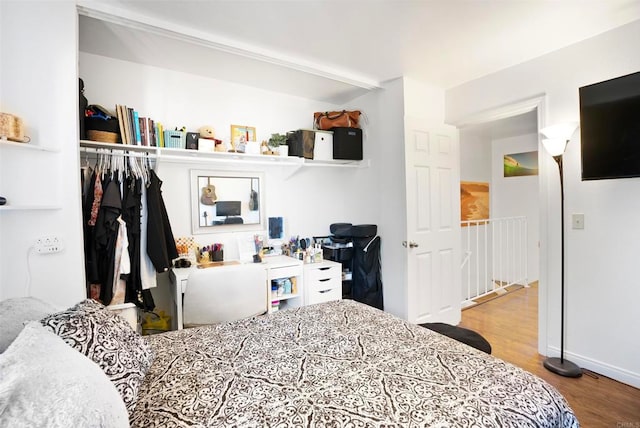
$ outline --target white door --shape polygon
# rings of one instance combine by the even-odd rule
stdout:
[[[407,203],[407,233],[404,245],[407,251],[408,293],[408,320],[417,323],[434,322],[459,323],[461,315],[460,268],[460,238],[459,150],[458,131],[453,127],[426,128],[415,119],[405,118],[405,150]]]

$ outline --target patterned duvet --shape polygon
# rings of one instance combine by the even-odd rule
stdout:
[[[403,321],[391,315],[353,301],[346,300],[282,311],[233,323],[177,331],[148,337],[156,356],[140,390],[137,404],[131,416],[131,427],[469,427],[579,427],[578,422],[562,396],[551,386],[539,378],[510,364],[429,330]]]

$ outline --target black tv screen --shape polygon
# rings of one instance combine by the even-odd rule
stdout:
[[[229,217],[230,216],[237,216],[241,215],[241,201],[216,201],[216,215],[219,216]]]
[[[624,76],[579,88],[580,110],[582,180],[589,180],[640,177],[640,72]]]

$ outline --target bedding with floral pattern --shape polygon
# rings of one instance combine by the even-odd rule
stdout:
[[[565,400],[551,385],[530,373],[461,343],[368,306],[352,301],[345,300],[293,309],[231,323],[171,332],[148,337],[156,357],[138,392],[137,402],[130,419],[132,427],[470,427],[579,427],[578,421]]]

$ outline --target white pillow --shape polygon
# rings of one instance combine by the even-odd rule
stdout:
[[[17,337],[27,321],[32,321],[39,320],[52,313],[57,312],[58,308],[36,298],[30,297],[22,297],[8,299],[0,302],[0,353],[4,352],[15,338]]]
[[[102,427],[129,427],[127,410],[120,395],[113,384],[96,364],[69,346],[60,338],[37,322],[29,322],[19,335],[4,353],[0,355],[0,427]]]

